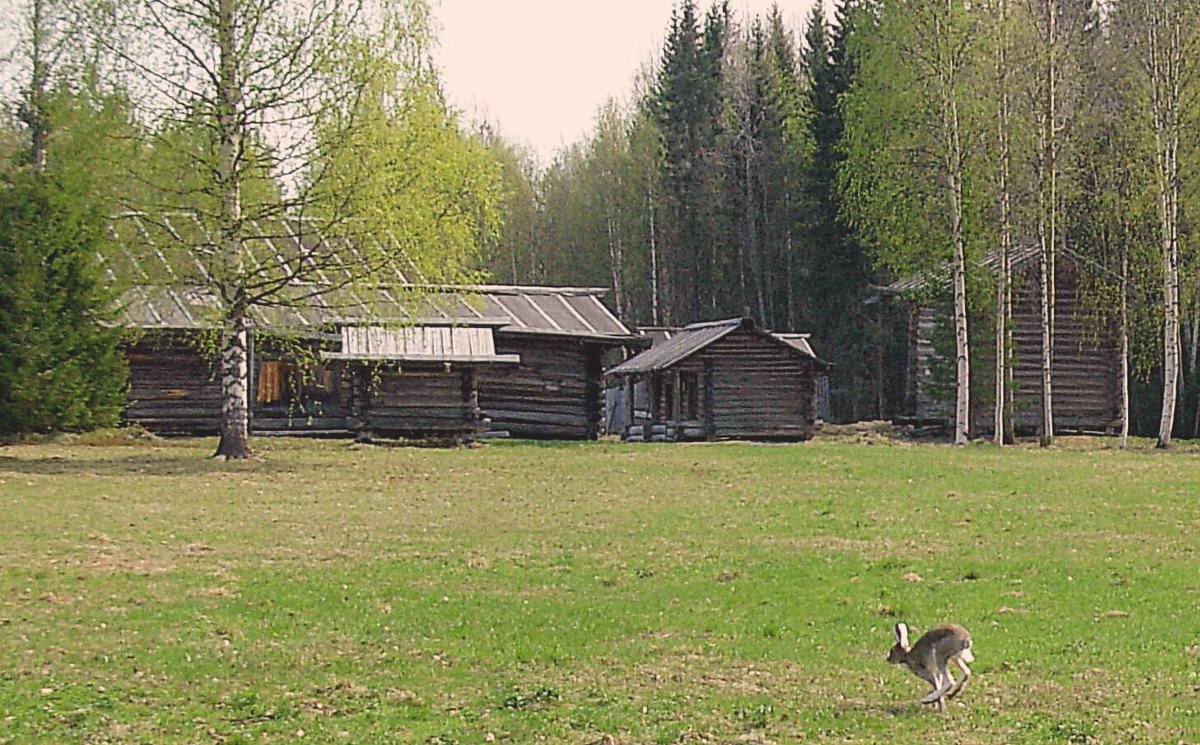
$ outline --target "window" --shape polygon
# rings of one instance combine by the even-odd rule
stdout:
[[[288,379],[291,375],[291,365],[286,362],[277,360],[261,362],[257,382],[256,403],[261,405],[288,401]]]

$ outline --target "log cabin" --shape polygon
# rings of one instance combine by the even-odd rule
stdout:
[[[1119,339],[1115,323],[1097,311],[1098,286],[1115,280],[1106,271],[1072,250],[1060,250],[1055,265],[1055,313],[1051,374],[1055,432],[1112,433],[1119,425],[1121,389]],[[947,357],[952,355],[952,318],[929,299],[930,279],[916,276],[888,286],[886,293],[909,300],[909,337],[905,379],[906,418],[919,422],[949,422],[953,416],[953,375]],[[1039,245],[1030,241],[1013,249],[1011,260],[1013,283],[1012,338],[1013,370],[1013,423],[1018,432],[1029,434],[1041,430],[1042,331],[1040,306]],[[983,341],[972,345],[971,435],[981,436],[994,430],[994,318],[971,314],[972,338]],[[998,272],[999,256],[993,252],[980,261],[988,272]]]
[[[700,323],[658,334],[663,339],[654,346],[609,370],[606,378],[624,388],[624,441],[680,441],[736,439],[759,440],[808,440],[813,436],[817,417],[817,379],[829,366],[814,354],[806,335],[773,333],[757,328],[749,317]],[[645,385],[645,410],[638,410],[636,389]]]
[[[302,287],[309,301],[282,307],[253,307],[251,314],[251,427],[254,432],[343,434],[361,426],[354,414],[353,386],[346,385],[343,368],[361,368],[374,361],[337,357],[344,341],[343,329],[367,326],[402,328],[488,328],[498,359],[473,366],[473,394],[492,434],[549,439],[594,439],[603,429],[603,361],[612,350],[641,348],[645,340],[629,331],[603,303],[605,289],[484,285],[438,286],[409,282],[408,275],[397,270],[394,284],[369,288],[350,286],[326,292]],[[212,434],[218,430],[221,395],[214,368],[219,298],[177,266],[193,261],[185,252],[175,255],[163,248],[166,238],[151,238],[165,221],[175,236],[185,234],[166,220],[150,226],[135,215],[125,217],[139,228],[114,231],[116,248],[105,264],[111,281],[123,289],[118,305],[119,322],[136,333],[127,348],[131,367],[130,401],[125,418],[161,434]],[[418,386],[418,375],[386,378],[394,396],[401,384]],[[278,242],[286,239],[287,231],[258,230]],[[446,404],[442,391],[426,386],[426,394]],[[407,371],[414,371],[412,361],[394,360]],[[464,369],[463,360],[447,359],[455,370]]]

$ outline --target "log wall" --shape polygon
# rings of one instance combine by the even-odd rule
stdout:
[[[1109,432],[1116,424],[1119,410],[1120,372],[1116,330],[1095,320],[1084,296],[1083,277],[1075,263],[1061,259],[1056,266],[1056,314],[1053,343],[1052,388],[1055,430],[1066,432]],[[1014,358],[1014,424],[1020,431],[1031,432],[1040,428],[1041,364],[1042,339],[1039,285],[1036,266],[1030,266],[1015,277],[1012,338]],[[915,416],[921,420],[947,420],[953,416],[953,379],[943,380],[948,372],[932,341],[938,322],[932,309],[923,307],[914,310],[910,340],[909,388]],[[975,329],[986,329],[986,333],[973,332],[972,377],[972,431],[977,434],[993,431],[994,386],[990,376],[994,367],[993,318],[971,317]]]
[[[123,418],[158,434],[171,435],[194,434],[198,435],[215,434],[219,431],[222,400],[215,362],[211,361],[183,336],[172,334],[149,334],[126,348],[130,369],[129,402]]]
[[[475,405],[476,375],[471,369],[419,369],[353,364],[342,377],[342,400],[348,403],[349,416],[343,421],[363,440],[375,435],[387,437],[470,437],[486,429],[486,421],[482,420]]]
[[[601,345],[568,338],[536,337],[499,332],[496,336],[497,354],[518,354],[522,358],[518,367],[483,371],[479,384],[479,406],[491,422],[490,431],[505,432],[514,437],[541,439],[594,439],[599,434],[603,418],[601,352]]]

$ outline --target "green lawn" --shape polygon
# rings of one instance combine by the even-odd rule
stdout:
[[[356,446],[345,441],[259,440],[260,461],[244,464],[210,462],[212,440],[170,441],[124,446],[45,445],[0,447],[0,742],[291,742],[476,743],[1129,743],[1200,743],[1200,454],[1112,451],[1087,443],[1049,450],[818,441],[795,446],[500,443],[464,450]],[[956,620],[974,633],[977,676],[944,717],[918,703],[926,684],[883,661],[898,619],[920,631],[937,622]]]

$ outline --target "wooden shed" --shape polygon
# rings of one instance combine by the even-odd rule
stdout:
[[[1087,297],[1099,281],[1109,281],[1105,271],[1075,252],[1067,250],[1057,254],[1055,277],[1055,319],[1051,370],[1055,432],[1111,433],[1119,424],[1121,390],[1119,340],[1115,324],[1096,312],[1096,304]],[[1039,265],[1040,246],[1028,242],[1015,250],[1011,258],[1014,285],[1012,326],[1014,425],[1019,431],[1036,432],[1042,424],[1040,411],[1042,348]],[[941,349],[952,341],[951,318],[932,302],[910,302],[909,344],[905,379],[908,416],[918,421],[949,421],[953,415],[954,388],[951,370]],[[994,319],[973,314],[969,322],[984,333],[972,332],[972,336],[986,338],[986,343],[973,345],[971,419],[973,436],[989,432],[994,428]],[[888,290],[903,297],[928,297],[926,278],[912,278],[892,285]],[[984,267],[994,271],[1000,262],[997,254],[990,254],[982,261]]]
[[[487,431],[490,421],[479,406],[479,382],[481,373],[506,366],[517,367],[520,357],[496,353],[491,325],[472,326],[426,325],[411,327],[342,327],[340,351],[322,353],[323,360],[340,365],[340,384],[348,417],[347,424],[360,441],[368,441],[377,435],[388,437],[450,437],[467,441]]]
[[[352,425],[353,407],[339,367],[347,361],[321,354],[344,352],[341,328],[372,326],[489,328],[496,355],[519,357],[520,364],[489,364],[476,367],[479,408],[490,419],[492,432],[517,437],[590,439],[602,432],[603,359],[612,349],[641,348],[645,341],[628,330],[603,304],[605,289],[508,286],[433,286],[411,279],[412,269],[396,270],[394,285],[299,288],[309,300],[295,307],[253,308],[251,322],[251,429],[256,432],[345,433]],[[212,354],[204,351],[215,346],[220,301],[197,279],[195,263],[174,237],[201,230],[186,215],[151,222],[130,214],[114,232],[115,251],[105,259],[110,280],[125,288],[119,302],[119,323],[140,333],[127,349],[131,365],[131,390],[126,419],[163,434],[211,434],[219,430],[220,394]],[[288,229],[260,229],[273,253],[289,255]],[[418,377],[409,374],[404,383],[418,386]]]
[[[624,439],[628,441],[675,441],[733,439],[776,440],[805,440],[813,437],[816,418],[817,377],[829,367],[813,353],[805,335],[780,335],[756,328],[751,318],[740,318],[690,325],[676,331],[650,349],[609,370],[606,377],[625,388]],[[635,390],[640,382],[646,385],[648,404],[645,413],[637,411]]]

